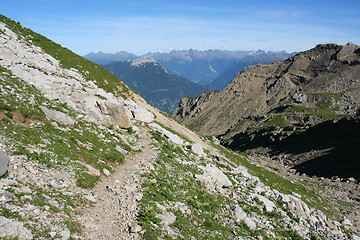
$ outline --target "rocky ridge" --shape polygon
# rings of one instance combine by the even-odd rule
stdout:
[[[4,239],[154,239],[177,238],[214,239],[315,238],[360,239],[352,230],[353,221],[337,216],[326,216],[323,212],[332,207],[325,201],[319,204],[319,198],[325,200],[322,195],[317,195],[323,190],[315,186],[292,182],[250,163],[248,156],[233,153],[213,143],[213,139],[203,139],[148,105],[140,96],[126,91],[118,95],[105,90],[101,86],[105,86],[101,79],[89,80],[87,76],[94,72],[82,72],[84,65],[78,65],[68,68],[64,67],[63,57],[54,57],[35,44],[36,33],[24,36],[25,29],[2,16],[1,31],[0,72],[0,144],[1,160],[8,168],[0,180],[0,237]],[[117,89],[124,87],[120,81]],[[46,40],[39,45],[50,44]],[[64,51],[60,46],[55,50]]]

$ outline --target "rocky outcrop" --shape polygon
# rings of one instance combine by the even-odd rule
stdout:
[[[128,129],[131,125],[130,121],[132,117],[129,111],[130,109],[136,120],[150,122],[154,119],[153,114],[138,106],[135,102],[129,103],[129,99],[125,105],[122,99],[117,98],[111,93],[107,92],[100,88],[92,81],[87,81],[85,77],[75,68],[66,69],[62,68],[60,62],[50,55],[42,51],[40,47],[28,44],[24,41],[19,41],[18,36],[12,31],[6,27],[4,23],[0,23],[0,29],[7,34],[1,34],[0,42],[2,42],[1,51],[0,64],[12,71],[13,74],[33,85],[43,92],[47,98],[64,103],[76,111],[84,112],[90,121],[102,122]],[[47,116],[66,125],[73,125],[74,121],[62,113],[42,107]]]

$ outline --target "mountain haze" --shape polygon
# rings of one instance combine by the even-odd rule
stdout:
[[[205,86],[199,85],[184,78],[170,73],[150,56],[146,56],[131,61],[119,62],[114,62],[109,64],[103,65],[103,67],[121,79],[130,87],[137,91],[149,104],[158,109],[172,114],[173,111],[179,103],[181,98],[185,96],[190,97],[194,97],[199,95],[208,90]]]
[[[123,61],[132,60],[138,58],[137,56],[131,53],[125,51],[121,51],[114,54],[108,53],[104,53],[100,51],[101,52],[96,53],[92,52],[88,54],[84,55],[84,58],[88,59],[98,64],[107,64],[116,61]]]
[[[191,50],[174,50],[168,53],[148,53],[143,56],[151,56],[160,64],[172,74],[179,75],[196,83],[204,85],[214,86],[214,89],[225,87],[236,75],[240,71],[247,66],[263,63],[268,63],[279,60],[283,60],[292,55],[285,52],[276,52],[260,50],[256,51],[238,51],[212,50],[202,51],[190,49]],[[98,52],[100,53],[91,53],[84,56],[86,58],[98,64],[107,64],[113,61],[124,61],[136,59],[135,55],[124,52],[113,54]]]

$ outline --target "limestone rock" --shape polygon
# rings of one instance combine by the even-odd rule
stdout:
[[[297,103],[305,103],[307,100],[307,96],[305,94],[301,93],[302,94],[295,93],[292,97],[293,100]]]
[[[106,169],[104,167],[103,172],[106,176],[110,176],[110,172]]]
[[[244,220],[246,224],[247,224],[250,229],[255,229],[256,228],[256,224],[254,220],[252,218],[246,217]]]
[[[106,122],[126,129],[130,127],[131,126],[130,119],[130,114],[131,114],[127,108],[118,101],[112,101],[108,100],[110,101],[98,101],[97,103],[100,110],[103,115]]]
[[[18,237],[18,239],[25,239],[23,240],[33,239],[32,233],[28,229],[23,226],[23,223],[8,219],[2,216],[0,216],[0,238],[13,238]]]
[[[241,166],[239,166],[232,171],[237,174],[241,174],[243,176],[247,178],[250,178],[251,176],[248,172],[246,167],[239,165]]]
[[[144,122],[148,122],[149,123],[153,121],[154,120],[154,116],[153,113],[150,112],[142,107],[138,105],[133,101],[130,99],[128,99],[124,101],[124,103],[129,109],[132,113],[134,118],[137,120]]]
[[[215,166],[209,165],[205,166],[207,167],[201,167],[204,171],[205,172],[201,175],[195,175],[195,179],[196,178],[204,183],[206,187],[210,189],[220,191],[218,192],[223,192],[223,188],[229,188],[233,186],[231,181],[228,178],[220,169]]]
[[[6,152],[0,152],[0,177],[4,175],[8,170],[9,158]]]
[[[343,47],[339,52],[337,55],[337,59],[341,61],[345,59],[345,58],[356,50],[359,46],[358,46],[355,44],[350,42],[343,46]]]
[[[100,176],[100,171],[88,164],[82,162],[78,162],[87,168],[89,172],[90,175],[96,176]]]
[[[265,197],[261,195],[257,194],[254,194],[254,196],[258,198],[262,203],[263,201],[264,206],[264,210],[268,212],[271,212],[275,210],[276,209],[276,205],[271,201]]]
[[[161,221],[162,219],[162,224],[167,225],[173,224],[176,220],[176,216],[171,212],[166,212],[162,214],[157,214],[156,217],[160,219]]]
[[[288,195],[282,194],[282,199],[290,210],[293,212],[295,212],[297,216],[302,218],[304,219],[308,219],[310,216],[310,210],[305,202],[304,202],[298,198],[291,195]]]
[[[152,123],[148,126],[154,129],[162,134],[172,142],[178,145],[183,145],[183,139],[182,139],[178,136],[163,128],[159,125],[155,123]]]
[[[48,108],[44,106],[40,106],[40,108],[45,114],[48,118],[56,121],[66,125],[73,126],[74,126],[75,122],[75,120],[70,117],[66,114],[55,110],[48,109]]]
[[[236,220],[239,221],[243,220],[247,217],[245,212],[244,211],[240,206],[236,205],[235,206],[233,209],[233,210],[235,217]]]
[[[70,237],[70,231],[66,229],[66,230],[61,231],[60,234],[62,238],[60,239],[64,240],[68,240]]]
[[[199,155],[203,155],[203,147],[199,144],[194,143],[194,144],[191,145],[191,149],[195,154]]]

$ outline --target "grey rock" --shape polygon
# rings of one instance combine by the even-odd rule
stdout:
[[[282,199],[283,201],[289,209],[299,217],[300,217],[304,219],[308,219],[310,216],[310,210],[305,202],[304,202],[298,198],[291,195],[288,195],[282,194]]]
[[[110,172],[106,169],[103,169],[103,173],[107,176],[110,176]]]
[[[255,194],[253,195],[258,198],[262,203],[263,201],[264,207],[265,205],[264,209],[265,211],[270,212],[274,211],[276,209],[276,205],[271,201],[265,197],[261,195]]]
[[[47,165],[43,164],[40,164],[38,165],[39,169],[43,170],[47,170],[47,168],[48,170]]]
[[[32,191],[29,187],[25,186],[22,186],[20,189],[21,192],[27,194],[33,193],[32,192]]]
[[[355,51],[358,47],[357,45],[350,42],[343,46],[343,47],[339,52],[337,55],[337,59],[341,61],[343,60],[349,55]]]
[[[149,123],[153,121],[154,120],[154,116],[153,113],[150,112],[144,108],[136,104],[133,100],[129,99],[128,99],[124,101],[124,103],[132,113],[134,118],[137,120],[144,122],[148,122]]]
[[[68,240],[70,237],[70,231],[68,230],[64,230],[59,233],[62,238],[60,239],[64,240]]]
[[[47,139],[42,139],[42,140],[45,144],[50,145],[52,143]]]
[[[159,124],[154,123],[150,123],[149,126],[150,127],[161,133],[166,137],[172,142],[178,145],[183,145],[183,139],[182,139],[178,136],[172,133],[158,125]]]
[[[6,238],[13,238],[18,237],[18,239],[22,239],[27,240],[33,239],[33,237],[31,231],[24,227],[23,228],[23,223],[8,219],[2,216],[0,216],[0,237],[1,239]]]
[[[0,202],[8,202],[12,201],[13,197],[13,194],[12,193],[7,191],[3,191],[2,195],[1,193],[0,196]]]
[[[8,170],[9,160],[9,158],[6,152],[0,152],[0,177],[4,175]]]
[[[40,106],[40,109],[45,113],[46,117],[52,120],[54,120],[63,124],[70,126],[74,126],[75,122],[75,120],[70,117],[66,114],[55,110],[48,109],[48,108],[44,106]]]
[[[130,225],[129,230],[131,233],[137,233],[141,231],[142,231],[142,227],[140,225],[136,224],[132,225]]]
[[[294,102],[299,103],[305,103],[307,100],[307,96],[305,94],[301,93],[302,94],[295,93],[292,97],[292,100],[293,98]]]
[[[205,167],[200,166],[200,168],[204,170],[204,173],[201,175],[197,175],[197,173],[194,177],[198,180],[202,182],[207,188],[211,190],[216,191],[222,194],[225,194],[226,190],[224,189],[228,188],[232,188],[233,187],[232,183],[228,178],[221,170],[216,167],[211,165],[208,165]]]
[[[82,162],[78,162],[81,164],[85,166],[88,170],[90,175],[96,176],[100,176],[100,171],[88,164]]]
[[[344,216],[343,220],[341,222],[342,225],[347,226],[352,226],[352,224],[350,220]]]
[[[108,118],[107,122],[120,127],[120,128],[124,128],[127,129],[131,127],[131,124],[129,114],[130,116],[129,110],[118,102],[112,101],[107,101],[102,105],[100,105],[103,114],[105,114]]]
[[[85,198],[90,201],[96,203],[97,202],[94,196],[90,195],[84,195]]]
[[[194,153],[198,155],[202,155],[203,153],[203,147],[199,144],[194,143],[194,144],[191,145],[191,149]]]
[[[160,219],[161,221],[162,219],[162,224],[167,225],[173,224],[176,220],[176,216],[171,212],[166,212],[162,214],[157,214],[156,217]]]
[[[251,178],[251,176],[248,172],[246,167],[242,166],[238,166],[237,168],[233,169],[233,172],[237,174],[241,174],[243,176],[247,178]]]
[[[59,181],[65,181],[66,179],[63,175],[58,172],[55,172],[54,174],[54,178]]]
[[[254,220],[252,218],[246,217],[244,220],[246,224],[247,224],[250,229],[255,229],[256,228],[256,224]]]
[[[235,205],[233,209],[234,215],[235,215],[235,219],[238,221],[244,220],[247,217],[245,212],[244,211],[240,206],[236,205]]]
[[[50,198],[47,196],[43,194],[42,193],[39,197],[44,203],[49,204],[51,199],[52,198]]]

